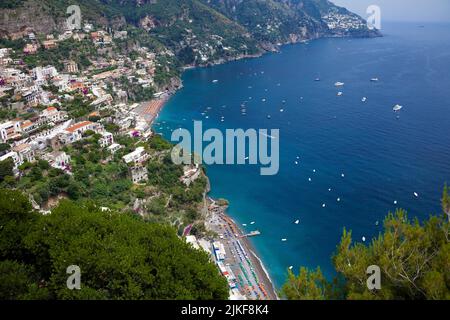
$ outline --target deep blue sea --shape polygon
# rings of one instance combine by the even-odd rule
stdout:
[[[203,128],[269,128],[280,128],[280,170],[276,176],[260,176],[258,166],[244,165],[216,165],[206,167],[212,186],[211,196],[229,199],[230,203],[229,214],[247,231],[258,229],[263,233],[251,240],[278,288],[284,282],[288,267],[293,266],[296,272],[300,266],[314,268],[319,265],[328,277],[333,275],[331,257],[339,241],[344,227],[352,230],[354,240],[367,242],[382,230],[382,221],[387,213],[401,207],[421,219],[440,212],[440,199],[444,181],[450,182],[450,24],[409,24],[384,23],[382,31],[385,37],[373,39],[324,39],[282,47],[280,53],[268,54],[260,58],[243,60],[213,67],[188,70],[183,75],[184,88],[171,98],[159,117],[154,129],[169,139],[172,130],[181,127],[190,129],[194,120],[203,120]],[[404,108],[396,114],[392,109],[396,103]],[[241,105],[246,100],[246,116],[241,115]],[[342,89],[333,85],[338,81],[346,83]],[[379,82],[370,82],[373,77],[379,78]],[[292,222],[300,218],[298,226]],[[337,91],[344,94],[338,98]],[[294,164],[299,156],[299,165]],[[362,97],[368,97],[364,104]]]

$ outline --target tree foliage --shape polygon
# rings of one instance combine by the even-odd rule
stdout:
[[[3,161],[0,161],[0,182],[4,182],[3,181],[7,176],[11,176],[15,175],[13,173],[14,164],[12,159],[10,158],[7,159]]]
[[[90,202],[84,205],[65,200],[47,216],[33,212],[26,198],[18,191],[0,190],[0,221],[3,229],[0,235],[0,297],[4,299],[227,299],[228,291],[226,281],[220,275],[206,253],[194,249],[176,236],[175,230],[168,226],[146,222],[134,216],[113,211],[103,212]],[[81,290],[69,290],[66,285],[67,277],[66,270],[69,265],[78,265],[81,270]]]

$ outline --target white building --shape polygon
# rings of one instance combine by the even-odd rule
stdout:
[[[17,153],[21,163],[26,162],[34,162],[35,160],[35,153],[30,144],[22,144],[15,146],[12,150]]]
[[[41,116],[41,118],[45,119],[45,121],[57,123],[58,122],[65,120],[67,116],[66,113],[59,111],[57,108],[53,107],[48,107],[47,109],[43,110],[40,116]]]
[[[22,122],[20,126],[21,127],[21,131],[25,133],[29,133],[34,130],[38,127],[38,124],[33,122],[30,120],[26,120]]]
[[[111,151],[111,154],[113,154],[119,150],[119,148],[120,150],[122,146],[120,144],[114,143],[112,144],[107,148],[110,153]]]
[[[27,104],[33,106],[39,104],[40,100],[40,90],[34,87],[29,87],[31,88],[23,88],[21,92],[22,97],[26,100]]]
[[[42,67],[38,66],[32,70],[32,76],[34,80],[41,83],[41,84],[49,78],[50,78],[54,77],[58,75],[58,72],[54,66],[48,65],[50,66]]]
[[[104,131],[106,132],[104,132],[99,133],[103,136],[98,141],[100,145],[103,148],[111,145],[115,142],[114,141],[112,133]]]
[[[10,121],[0,124],[0,137],[2,142],[6,142],[7,140],[16,138],[20,137],[21,130],[20,123],[19,121],[13,121],[15,120],[11,121]]]
[[[70,156],[65,153],[66,152],[60,151],[55,151],[44,155],[44,157],[43,158],[48,161],[51,166],[58,169],[65,170],[69,170],[70,160]]]
[[[144,147],[137,147],[136,150],[124,156],[123,155],[123,160],[128,164],[132,163],[136,164],[140,164],[146,161],[149,157],[149,156],[145,150]]]
[[[74,142],[78,141],[82,139],[82,134],[87,131],[90,130],[99,133],[103,131],[103,127],[100,124],[89,121],[83,121],[75,124],[67,128],[61,135],[61,141],[65,144],[70,144]]]

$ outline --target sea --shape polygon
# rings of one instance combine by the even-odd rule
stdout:
[[[335,274],[331,260],[345,228],[352,231],[353,241],[368,243],[382,231],[384,217],[398,208],[406,209],[409,217],[423,220],[434,214],[441,214],[440,200],[444,183],[450,180],[450,24],[417,23],[384,23],[381,31],[385,37],[368,39],[326,38],[299,44],[282,46],[279,53],[270,53],[258,58],[245,59],[216,66],[186,70],[182,76],[183,86],[168,102],[154,124],[154,130],[170,140],[172,131],[181,128],[192,130],[194,120],[202,120],[203,128],[234,129],[279,129],[280,163],[278,175],[262,176],[258,165],[207,165],[206,170],[211,182],[210,197],[229,199],[228,214],[246,231],[259,230],[261,235],[252,237],[251,241],[276,287],[280,288],[285,283],[288,267],[296,272],[303,266],[314,270],[318,265],[329,279]],[[404,108],[394,113],[393,108],[397,104]],[[335,82],[343,82],[344,86],[336,87]],[[245,116],[241,105],[245,104]]]

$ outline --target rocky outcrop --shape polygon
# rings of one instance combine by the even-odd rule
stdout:
[[[64,20],[60,19],[58,22],[43,5],[36,1],[32,0],[28,0],[17,7],[10,9],[8,8],[0,10],[0,32],[2,35],[6,35],[19,33],[28,28],[33,30],[38,33],[44,33],[46,34],[63,27]]]

